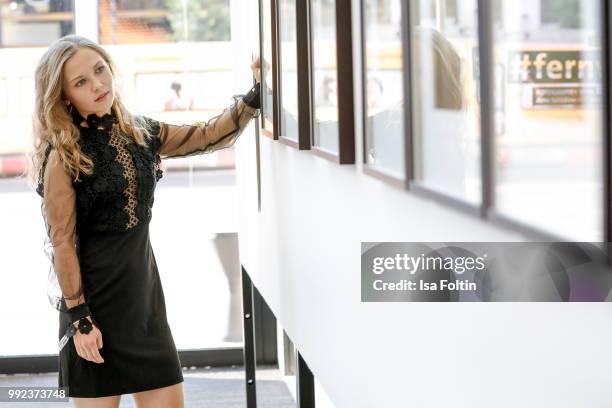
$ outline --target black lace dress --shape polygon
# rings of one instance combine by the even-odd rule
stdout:
[[[78,357],[72,337],[59,353],[59,387],[69,387],[70,397],[97,397],[126,394],[177,384],[183,381],[181,365],[166,314],[165,301],[154,253],[148,236],[156,184],[163,174],[159,164],[162,157],[180,157],[213,151],[232,145],[258,110],[238,101],[220,115],[205,123],[177,126],[143,118],[153,136],[144,147],[122,136],[114,114],[101,117],[92,114],[85,119],[75,112],[74,121],[81,131],[80,148],[94,162],[94,173],[75,181],[68,176],[55,149],[49,144],[37,191],[42,197],[48,237],[53,246],[53,270],[64,295],[78,289],[83,296],[102,334],[103,346],[99,351],[105,362],[100,364]],[[63,336],[71,322],[62,296],[57,304],[59,311],[59,339]]]

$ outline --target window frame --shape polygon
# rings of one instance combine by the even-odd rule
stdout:
[[[415,134],[414,121],[412,117],[412,113],[414,98],[412,86],[413,68],[411,64],[408,64],[409,97],[409,101],[406,106],[410,113],[407,135],[408,144],[408,148],[411,154],[410,158],[411,166],[408,181],[409,186],[408,189],[416,195],[424,198],[431,199],[469,215],[484,218],[486,217],[483,207],[483,195],[481,192],[481,202],[472,202],[460,197],[441,191],[435,189],[415,178],[414,164],[417,159],[414,155]],[[411,30],[413,13],[417,13],[418,7],[409,3],[407,13],[406,35],[407,37],[409,58],[412,58],[412,54],[413,36]],[[484,187],[483,173],[484,171],[483,163],[482,142],[484,140],[482,124],[483,117],[486,115],[481,102],[481,161],[480,165],[481,171],[481,182]],[[478,33],[477,37],[479,48],[481,47],[480,18],[478,19]],[[480,84],[478,96],[482,99],[483,86]],[[480,58],[479,70],[482,74],[482,58]],[[481,0],[476,0],[479,11]]]
[[[603,109],[602,120],[603,144],[602,142],[603,166],[603,182],[604,182],[602,194],[603,204],[603,239],[607,242],[612,242],[612,212],[610,207],[612,204],[612,189],[610,185],[612,181],[612,155],[611,151],[612,147],[612,78],[612,7],[608,1],[602,0],[600,2],[601,27],[602,39],[601,47],[602,51],[602,105]],[[609,246],[606,246],[609,252]]]
[[[311,124],[310,120],[311,114],[311,81],[310,68],[311,64],[310,55],[309,28],[309,9],[308,2],[304,1],[294,0],[296,4],[296,38],[297,52],[296,56],[297,66],[298,131],[297,140],[279,134],[279,142],[299,150],[309,150],[311,147]]]
[[[260,59],[262,66],[262,74],[261,78],[262,92],[260,131],[261,134],[273,140],[279,140],[279,128],[280,118],[279,111],[278,72],[278,40],[277,36],[278,32],[278,25],[277,0],[259,0],[259,10],[260,36],[259,40],[260,50]],[[267,112],[263,103],[267,91],[266,80],[264,73],[264,63],[269,63],[272,80],[272,110],[271,115]],[[265,35],[266,31],[264,16],[267,11],[270,16],[270,22],[272,26],[270,29],[271,36],[269,45],[272,61],[265,61],[266,49]]]
[[[308,119],[310,112],[307,106],[302,106],[305,99],[310,97],[308,72],[304,68],[309,68],[307,34],[308,36],[308,19],[306,1],[291,0],[295,5],[295,10],[296,18],[295,25],[296,31],[295,35],[296,41],[296,65],[297,85],[296,90],[297,94],[298,122],[298,129],[297,140],[286,135],[286,130],[282,128],[281,124],[282,120],[282,116],[279,112],[279,130],[278,141],[286,145],[301,150],[306,150],[310,148],[309,137],[310,130],[309,126],[302,129],[304,125],[308,124]],[[280,0],[277,0],[279,5],[278,9],[279,23],[278,48],[279,74],[279,105],[282,113],[283,108],[282,99],[282,71],[283,73],[282,58],[280,20],[282,16],[280,10]]]
[[[352,47],[353,43],[352,32],[352,0],[334,0],[335,10],[335,22],[336,44],[347,44],[351,46],[336,47],[336,61],[338,108],[338,153],[331,153],[311,143],[315,127],[315,115],[316,101],[310,96],[311,115],[309,119],[311,130],[309,137],[310,149],[313,154],[338,164],[355,164],[355,135],[353,67],[353,58]],[[310,94],[314,96],[314,66],[312,53],[314,40],[313,36],[314,32],[311,18],[309,21],[309,58],[311,62],[309,67],[310,83]],[[312,0],[308,0],[308,16],[312,16]],[[304,94],[299,96],[304,99]]]
[[[413,174],[413,169],[412,146],[410,142],[412,133],[411,104],[411,75],[409,67],[410,63],[410,53],[409,30],[410,24],[408,11],[409,7],[408,3],[404,1],[400,1],[401,14],[401,27],[403,88],[404,106],[403,112],[404,128],[403,148],[404,154],[404,180],[388,174],[367,163],[367,62],[366,45],[367,39],[366,4],[367,0],[360,0],[360,6],[361,10],[360,21],[361,27],[360,31],[361,37],[361,63],[362,115],[362,155],[363,173],[383,181],[383,182],[409,191]]]

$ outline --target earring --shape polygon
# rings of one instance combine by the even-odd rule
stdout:
[[[68,110],[71,113],[73,113],[73,105],[69,102],[68,101],[66,105]]]

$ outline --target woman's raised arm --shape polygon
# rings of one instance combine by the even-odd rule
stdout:
[[[197,122],[192,125],[184,125],[180,126],[159,122],[160,128],[160,141],[158,153],[162,158],[183,157],[205,153],[210,153],[223,148],[232,146],[259,109],[247,105],[244,100],[239,99],[221,113],[205,122]]]

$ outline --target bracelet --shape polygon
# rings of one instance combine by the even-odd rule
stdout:
[[[85,317],[84,317],[79,320],[78,331],[83,334],[88,334],[93,328],[92,322]]]
[[[242,100],[249,106],[256,109],[260,109],[261,105],[260,90],[260,82],[257,82],[249,91],[247,94],[242,97]]]
[[[83,322],[83,325],[80,325],[81,321],[79,319],[79,327],[75,326],[74,322],[69,324],[63,336],[60,340],[58,344],[59,352],[61,351],[70,339],[72,337],[76,334],[77,330],[83,334],[87,334],[93,329],[93,325],[99,327],[97,321],[90,315],[92,323],[87,322]],[[86,318],[82,318],[86,320]]]
[[[83,303],[78,305],[67,310],[67,314],[68,313],[70,317],[70,321],[73,323],[80,320],[82,318],[91,315],[89,308],[87,303]]]

